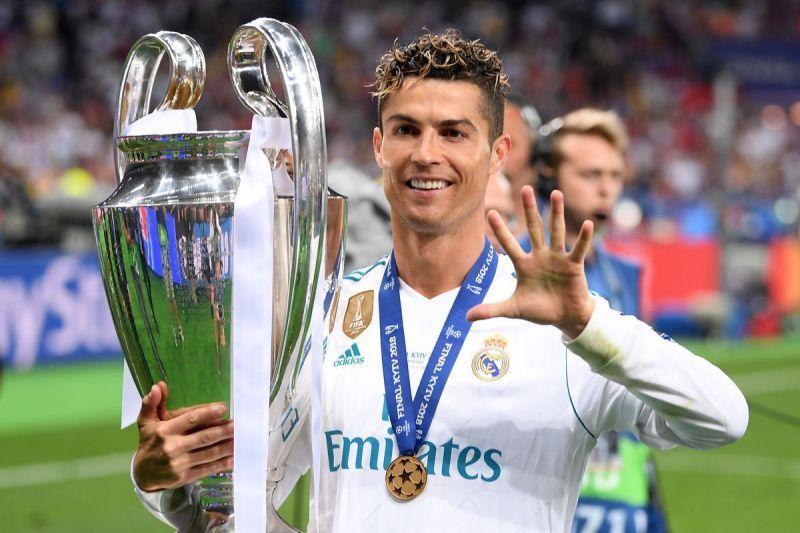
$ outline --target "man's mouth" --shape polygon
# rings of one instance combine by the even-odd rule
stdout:
[[[444,180],[428,179],[411,179],[406,182],[406,186],[412,189],[419,190],[441,190],[451,185],[450,183]]]
[[[604,212],[595,212],[594,215],[594,219],[597,221],[601,222],[605,222],[608,218],[608,213]]]

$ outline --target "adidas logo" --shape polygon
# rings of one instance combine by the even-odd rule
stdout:
[[[334,367],[355,365],[364,363],[364,357],[360,353],[357,343],[355,343],[343,353],[337,357],[333,364]]]

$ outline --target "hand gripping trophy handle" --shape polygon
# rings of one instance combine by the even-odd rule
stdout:
[[[169,83],[164,98],[155,110],[172,110],[191,109],[198,103],[204,88],[206,73],[206,66],[203,52],[198,43],[189,36],[175,32],[162,31],[146,35],[137,40],[128,55],[124,67],[118,97],[114,128],[114,140],[118,139],[129,125],[148,114],[154,84],[159,65],[165,53],[170,59]],[[122,179],[126,164],[118,147],[115,151],[115,159],[118,184]]]

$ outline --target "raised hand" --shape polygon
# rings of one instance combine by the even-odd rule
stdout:
[[[545,325],[553,325],[559,328],[570,338],[575,338],[586,326],[594,308],[594,301],[589,294],[584,268],[584,259],[591,245],[593,233],[593,225],[591,221],[584,222],[572,250],[568,253],[565,248],[564,200],[561,191],[554,191],[551,196],[550,223],[550,245],[546,243],[542,220],[536,205],[533,189],[526,185],[521,191],[525,212],[526,222],[532,245],[531,253],[525,253],[498,213],[494,211],[489,212],[489,222],[499,241],[514,264],[517,275],[517,288],[510,298],[501,302],[476,305],[467,314],[467,319],[473,321],[497,317],[518,318]]]
[[[139,446],[134,459],[133,472],[137,486],[146,491],[177,488],[188,484],[210,474],[231,470],[233,466],[233,422],[222,419],[227,407],[222,403],[203,404],[173,411],[166,411],[167,386],[163,381],[152,387],[151,391],[142,399],[142,406],[137,421],[139,432]]]

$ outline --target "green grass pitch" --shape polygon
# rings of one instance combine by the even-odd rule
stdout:
[[[118,430],[121,363],[96,363],[37,369],[29,373],[6,373],[0,392],[0,530],[17,533],[34,532],[82,533],[101,532],[149,532],[170,531],[142,509],[131,490],[127,472],[136,440],[135,429]],[[738,382],[752,403],[750,426],[742,442],[709,453],[679,450],[658,453],[656,459],[669,522],[673,532],[796,532],[795,515],[800,495],[800,428],[764,415],[765,408],[800,418],[800,338],[777,341],[748,342],[740,344],[708,343],[692,344],[692,348],[721,366]]]

